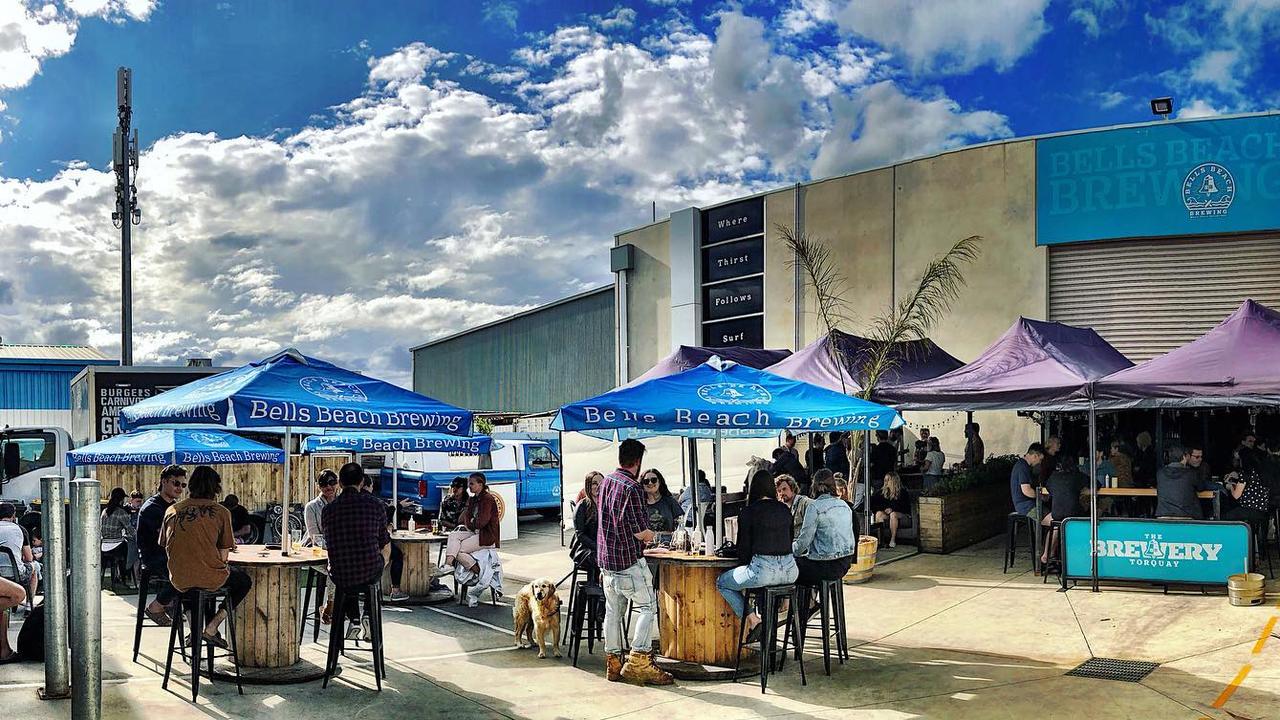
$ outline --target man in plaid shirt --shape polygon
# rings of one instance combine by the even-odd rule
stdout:
[[[601,569],[606,605],[604,618],[607,679],[612,682],[624,679],[637,684],[670,685],[673,677],[654,665],[651,648],[652,629],[655,623],[656,600],[651,575],[643,555],[645,544],[653,540],[655,534],[649,527],[644,493],[637,480],[645,448],[638,440],[627,439],[619,446],[619,468],[603,480],[598,491],[597,559]],[[633,629],[630,654],[623,663],[624,641],[623,625],[627,601],[640,614]]]
[[[372,494],[359,492],[359,488],[364,479],[364,469],[357,463],[347,463],[341,467],[338,474],[342,492],[322,509],[321,526],[328,554],[330,580],[339,588],[353,589],[379,581],[390,552],[390,537],[384,503]],[[358,628],[355,621],[359,618],[358,600],[351,596],[354,602],[348,602],[344,611],[352,624],[348,632],[348,639],[355,639],[357,631],[368,640],[367,617]]]

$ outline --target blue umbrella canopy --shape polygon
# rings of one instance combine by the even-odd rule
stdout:
[[[120,410],[121,425],[127,430],[150,426],[184,424],[214,425],[239,429],[282,427],[337,428],[368,430],[427,431],[469,436],[472,422],[471,412],[375,378],[365,376],[289,349],[264,360],[183,385]]]
[[[499,447],[488,435],[468,436],[459,436],[436,433],[346,432],[329,431],[323,434],[307,436],[302,442],[302,452],[306,453],[330,451],[343,452],[441,452],[477,455],[489,453],[495,447]]]
[[[592,432],[605,431],[635,431],[645,434],[740,437],[756,434],[771,435],[785,429],[795,432],[886,430],[902,425],[901,416],[891,408],[809,384],[713,357],[702,365],[686,371],[618,389],[562,407],[550,426],[555,430]]]
[[[116,436],[66,453],[68,466],[91,465],[198,465],[252,463],[283,463],[285,455],[283,450],[256,442],[216,428],[155,428]]]

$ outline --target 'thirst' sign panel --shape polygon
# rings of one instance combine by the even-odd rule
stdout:
[[[1055,137],[1036,141],[1036,209],[1037,245],[1047,245],[1105,239],[1218,234],[1280,229],[1280,114],[1267,116],[1171,123]]]
[[[754,198],[706,210],[702,213],[703,225],[702,243],[706,245],[764,233],[764,207],[763,198]]]
[[[1247,571],[1250,548],[1250,530],[1246,523],[1106,518],[1099,521],[1096,547],[1098,556],[1098,576],[1103,579],[1146,581],[1156,583],[1225,584],[1229,576]],[[1088,519],[1070,518],[1063,525],[1064,572],[1071,578],[1091,578],[1090,529]]]
[[[764,237],[758,237],[705,248],[703,262],[703,282],[713,282],[762,273],[764,268]]]

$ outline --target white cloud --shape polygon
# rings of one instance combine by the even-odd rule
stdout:
[[[1159,14],[1148,13],[1145,18],[1149,31],[1167,42],[1176,52],[1194,56],[1185,68],[1165,73],[1171,84],[1184,93],[1199,96],[1212,96],[1217,103],[1235,105],[1240,111],[1258,108],[1258,99],[1250,97],[1244,89],[1251,86],[1250,79],[1264,66],[1263,54],[1272,47],[1280,29],[1280,0],[1198,0],[1169,5]]]
[[[1202,98],[1196,98],[1189,103],[1179,108],[1176,114],[1176,118],[1192,118],[1209,117],[1224,114],[1222,109],[1216,108]]]
[[[1111,109],[1131,100],[1129,96],[1123,92],[1115,91],[1104,91],[1095,94],[1099,105],[1103,109]]]
[[[1085,34],[1092,38],[1097,39],[1105,31],[1113,30],[1123,23],[1126,7],[1118,0],[1074,0],[1074,6],[1069,16],[1070,20],[1080,25]]]
[[[638,13],[632,8],[617,6],[610,12],[602,16],[592,16],[598,27],[604,31],[627,30],[633,27]]]
[[[814,175],[823,176],[851,172],[971,143],[978,140],[1012,136],[1005,116],[989,111],[965,111],[944,94],[928,99],[910,97],[891,81],[883,81],[862,90],[853,97],[836,101],[836,123],[824,141],[814,164]]]
[[[844,3],[837,0],[791,0],[790,5],[781,13],[778,23],[783,33],[787,35],[802,36],[809,34],[817,28],[835,23],[837,12],[842,8]]]
[[[775,44],[772,29],[737,10],[716,15],[714,33],[703,33],[675,12],[662,28],[635,42],[609,40],[599,29],[578,25],[560,28],[519,50],[509,68],[456,56],[417,42],[370,61],[366,91],[321,115],[313,126],[261,137],[182,133],[160,139],[143,154],[140,190],[144,222],[135,232],[135,353],[139,362],[171,362],[192,354],[213,356],[218,363],[242,363],[290,345],[391,379],[407,383],[407,347],[611,280],[606,256],[612,232],[647,221],[652,200],[663,214],[687,205],[702,205],[809,178],[1009,133],[1001,115],[963,109],[940,92],[920,99],[889,80],[885,53],[853,44],[802,51]],[[0,178],[0,256],[14,260],[0,265],[0,323],[7,337],[29,341],[94,343],[109,353],[118,351],[118,233],[102,217],[114,200],[110,173],[73,161],[46,182]],[[501,78],[512,92],[501,101],[465,86],[472,77]]]
[[[101,17],[115,21],[147,19],[155,5],[155,0],[68,0],[65,10],[54,4],[27,3],[20,0],[0,0],[0,90],[24,87],[36,76],[44,60],[66,54],[74,43],[81,17]]]
[[[1192,65],[1192,80],[1210,85],[1225,93],[1233,93],[1239,90],[1242,83],[1239,73],[1239,66],[1242,59],[1240,49],[1225,49],[1209,51],[1200,56]]]
[[[871,40],[901,55],[908,65],[916,72],[962,73],[989,64],[1000,70],[1007,69],[1032,48],[1048,28],[1043,16],[1049,0],[988,0],[981,2],[966,0],[861,0],[851,3],[837,14],[840,28]]]

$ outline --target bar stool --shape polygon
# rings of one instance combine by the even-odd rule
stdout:
[[[318,642],[318,637],[320,630],[322,609],[324,604],[327,582],[327,575],[316,567],[307,567],[307,583],[302,606],[302,616],[299,637],[304,637],[307,623],[309,618],[313,621],[313,642]],[[311,602],[313,586],[316,592],[314,607],[308,611]]]
[[[191,616],[189,664],[191,668],[191,680],[192,702],[197,701],[199,692],[201,655],[204,655],[211,682],[213,673],[215,656],[215,644],[203,638],[204,612],[207,607],[213,607],[216,600],[221,600],[228,609],[226,620],[228,628],[229,651],[215,657],[228,658],[234,666],[238,693],[243,695],[236,643],[235,613],[231,608],[231,593],[225,589],[214,591],[194,589],[181,594],[178,605],[180,612],[172,624],[162,688],[167,690],[175,650],[182,652],[185,644],[182,638],[182,623],[181,610],[189,604]]]
[[[815,629],[821,632],[825,675],[830,675],[830,640],[834,637],[836,641],[836,657],[842,666],[848,657],[842,578],[822,580],[816,585],[799,585],[800,606],[806,613],[816,589],[819,608],[816,620],[818,626],[814,627],[815,617],[800,621],[801,641],[797,643],[796,654],[798,658],[807,637],[807,630]],[[790,636],[790,626],[784,635]],[[786,645],[786,637],[784,637],[784,648]]]
[[[766,690],[768,673],[772,672],[777,648],[777,617],[782,601],[787,600],[789,605],[785,621],[788,631],[784,636],[783,648],[777,664],[779,672],[784,666],[787,649],[787,641],[793,631],[798,651],[797,658],[801,673],[802,685],[807,685],[803,657],[803,639],[800,616],[796,612],[799,600],[799,593],[795,584],[788,584],[753,588],[746,591],[756,597],[756,606],[762,618],[762,632],[760,640],[760,680],[762,695]],[[739,639],[736,654],[733,681],[737,682],[739,678],[743,647],[754,644]],[[739,637],[746,631],[746,612],[740,620]]]
[[[337,673],[339,656],[345,654],[345,630],[344,625],[347,620],[345,610],[347,599],[353,597],[364,603],[364,610],[358,617],[368,617],[370,623],[371,649],[376,685],[379,692],[382,688],[382,681],[386,676],[382,626],[382,614],[380,580],[368,584],[349,588],[337,586],[335,590],[333,623],[330,632],[326,668],[322,688],[326,688],[331,678]]]
[[[146,615],[145,610],[149,603],[149,591],[153,589],[152,585],[161,586],[167,583],[167,579],[161,576],[153,576],[148,568],[139,561],[139,578],[135,630],[133,650],[133,662],[137,662],[142,634],[146,622],[150,622]],[[182,636],[182,619],[180,615],[172,621],[178,625],[178,633]],[[185,647],[185,637],[182,637],[183,653],[182,659],[186,660]],[[151,627],[165,627],[151,622]],[[161,588],[156,586],[157,591]]]
[[[1063,583],[1062,558],[1063,544],[1062,525],[1062,521],[1058,520],[1052,520],[1050,527],[1050,534],[1056,533],[1059,539],[1057,547],[1057,553],[1052,559],[1054,562],[1042,567],[1042,584],[1047,584],[1047,579],[1050,574],[1049,568],[1056,566],[1058,571],[1054,573],[1058,578],[1060,583]]]
[[[1035,519],[1017,511],[1009,513],[1007,518],[1005,538],[1004,559],[1004,567],[1002,571],[1007,573],[1008,569],[1014,565],[1015,552],[1017,545],[1017,537],[1019,529],[1025,526],[1027,530],[1028,540],[1028,545],[1031,550],[1033,570],[1039,570],[1039,559],[1035,553],[1035,533],[1039,532],[1038,523]]]
[[[595,640],[604,640],[603,626],[605,611],[605,598],[602,586],[584,580],[578,582],[578,586],[573,593],[573,602],[570,609],[570,627],[571,637],[567,647],[572,657],[573,666],[577,668],[581,644],[585,633],[589,654],[593,653]]]

